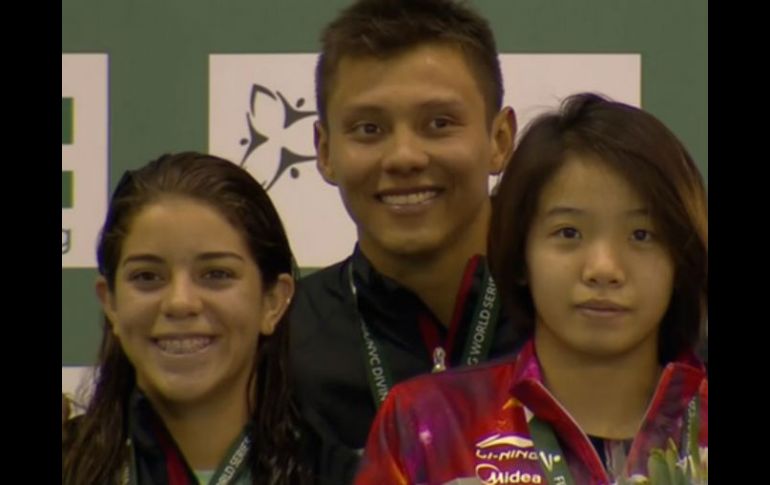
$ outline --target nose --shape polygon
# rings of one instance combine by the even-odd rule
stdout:
[[[391,134],[386,144],[385,152],[383,156],[383,167],[385,171],[396,174],[408,174],[421,171],[428,165],[430,158],[426,150],[425,140],[412,128],[408,126],[396,126]]]
[[[589,286],[599,288],[608,287],[621,287],[625,282],[626,276],[623,267],[621,250],[609,241],[596,241],[588,248],[582,274],[583,282]]]
[[[202,303],[197,291],[195,283],[191,278],[185,275],[174,275],[171,280],[164,295],[162,303],[162,311],[168,318],[183,318],[195,315],[201,312],[202,308]]]

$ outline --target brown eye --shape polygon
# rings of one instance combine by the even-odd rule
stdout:
[[[130,275],[129,280],[133,281],[144,282],[149,282],[156,281],[160,280],[160,276],[153,272],[147,271],[138,271]]]
[[[431,127],[435,129],[439,129],[444,128],[450,126],[451,122],[448,118],[440,117],[436,118],[431,121]]]
[[[128,273],[128,282],[134,287],[142,291],[160,288],[164,283],[163,276],[157,272],[148,270],[139,270]]]
[[[644,242],[652,240],[653,236],[651,232],[647,230],[643,229],[637,229],[632,232],[632,240],[640,242]]]
[[[578,230],[572,227],[565,227],[557,231],[557,235],[558,235],[566,239],[577,239],[581,236]]]
[[[210,270],[204,273],[203,278],[210,280],[225,280],[233,278],[234,276],[233,272],[227,270],[219,269],[213,269],[215,270]]]
[[[361,135],[375,135],[381,132],[380,128],[377,124],[368,122],[363,122],[365,123],[360,123],[355,126],[354,127],[353,131]]]

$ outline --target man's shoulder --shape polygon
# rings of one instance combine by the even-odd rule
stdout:
[[[348,326],[346,322],[354,318],[350,313],[352,308],[349,303],[349,290],[346,285],[346,279],[344,273],[348,259],[318,270],[300,279],[298,284],[289,315],[293,344],[298,344],[308,339],[331,336],[332,330],[339,327],[344,328]]]
[[[348,259],[342,261],[313,272],[301,278],[298,283],[294,300],[295,300],[292,310],[292,314],[300,314],[323,315],[328,313],[333,306],[343,304],[346,299],[346,291],[344,271]]]
[[[344,282],[344,270],[350,259],[349,257],[341,261],[323,268],[315,270],[299,279],[298,292],[304,293],[312,295],[321,292],[332,290],[338,290]]]

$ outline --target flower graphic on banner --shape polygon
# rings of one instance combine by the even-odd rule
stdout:
[[[299,177],[299,172],[295,165],[315,160],[315,154],[306,154],[298,153],[283,145],[279,139],[276,143],[271,143],[273,138],[279,138],[282,133],[301,121],[317,115],[316,110],[302,110],[306,100],[300,96],[293,105],[280,90],[272,90],[260,84],[253,84],[251,88],[249,108],[246,115],[249,137],[241,139],[240,144],[246,148],[239,165],[246,167],[253,162],[259,166],[258,173],[269,174],[258,178],[267,191],[274,185],[287,170],[293,179]],[[262,111],[275,112],[278,105],[282,111],[282,121],[277,115],[261,117]],[[273,170],[266,170],[270,164]]]

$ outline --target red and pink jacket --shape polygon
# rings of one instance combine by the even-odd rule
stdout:
[[[551,426],[559,441],[570,472],[576,484],[600,485],[614,483],[589,439],[574,420],[546,389],[532,340],[515,358],[437,374],[420,376],[395,386],[389,394],[374,422],[355,484],[428,484],[432,485],[548,483],[544,466],[555,457],[536,448],[527,424],[533,415]],[[698,460],[707,462],[708,434],[708,383],[705,369],[694,356],[688,355],[665,366],[639,431],[633,440],[625,462],[625,477],[648,476],[647,463],[653,449],[667,449],[668,440],[672,439],[680,451],[681,464],[688,460],[687,452],[697,440]],[[688,430],[696,429],[697,437],[688,435]]]

